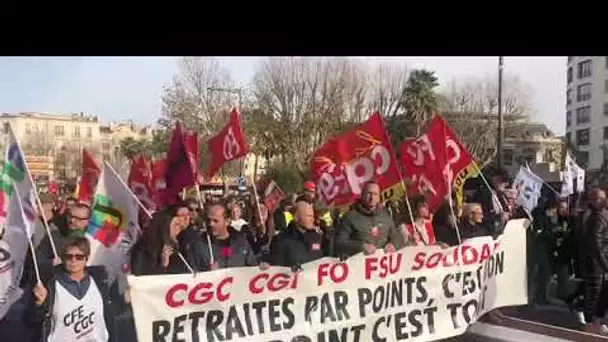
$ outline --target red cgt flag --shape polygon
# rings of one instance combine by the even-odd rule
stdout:
[[[130,171],[128,178],[128,185],[131,190],[148,210],[156,210],[155,189],[152,182],[152,164],[150,158],[144,155],[140,155],[132,159]]]
[[[230,120],[222,130],[208,141],[212,159],[207,174],[208,178],[212,178],[222,166],[225,163],[236,159],[246,155],[248,153],[248,149],[241,126],[238,112],[237,112],[236,108],[231,111]]]
[[[176,202],[179,192],[183,189],[197,184],[198,180],[199,140],[196,132],[184,131],[182,124],[178,122],[174,130],[165,161],[165,169],[172,172],[165,172],[165,184],[166,188],[162,197],[162,201],[165,206],[173,205]]]
[[[313,178],[317,184],[318,194],[321,200],[327,204],[343,207],[356,201],[361,193],[361,188],[364,183],[371,180],[375,180],[381,188],[383,200],[400,198],[403,194],[400,176],[395,155],[387,133],[380,113],[375,112],[368,120],[355,128],[329,140],[316,151],[311,164],[311,170]]]
[[[93,156],[92,156],[88,150],[84,149],[83,150],[82,169],[81,180],[79,185],[78,196],[79,201],[84,202],[89,202],[95,190],[100,174],[101,174],[101,170]]]
[[[448,184],[453,187],[457,176],[462,173],[473,163],[473,159],[466,148],[456,137],[443,118],[439,115],[435,115],[431,121],[425,133],[416,139],[406,140],[401,146],[401,161],[404,172],[403,176],[413,182],[408,190],[409,194],[424,194],[429,202],[429,206],[432,211],[436,210],[450,191]]]

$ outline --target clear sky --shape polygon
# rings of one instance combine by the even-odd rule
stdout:
[[[162,87],[169,83],[177,69],[175,57],[55,57],[51,58],[35,57],[0,57],[0,112],[35,112],[62,113],[83,112],[98,115],[104,122],[129,119],[140,122],[152,123],[160,116]],[[516,74],[534,88],[533,98],[537,113],[533,120],[545,123],[558,134],[563,134],[565,122],[566,57],[505,57],[505,73]],[[423,68],[434,70],[443,84],[455,78],[460,79],[497,74],[497,57],[365,57],[371,60],[378,59],[389,59],[405,63],[411,68]],[[252,76],[259,57],[224,57],[219,60],[231,73],[233,78],[240,84],[246,84]]]

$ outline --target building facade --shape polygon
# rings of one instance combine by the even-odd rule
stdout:
[[[132,137],[136,139],[152,139],[152,127],[139,125],[130,121],[119,123],[111,123],[105,126],[100,123],[98,117],[81,113],[64,115],[26,112],[28,113],[3,113],[0,117],[3,126],[1,143],[3,146],[10,126],[21,146],[27,159],[35,158],[50,157],[53,162],[53,172],[46,175],[50,178],[66,179],[74,177],[80,173],[82,158],[82,149],[87,148],[101,162],[106,161],[120,165],[122,158],[119,148],[119,141],[127,137]]]
[[[520,165],[528,165],[532,171],[544,180],[548,182],[558,182],[562,162],[563,138],[557,137],[546,125],[537,123],[523,123],[510,126],[506,126],[503,153],[504,166],[512,176],[516,175],[519,169]]]
[[[599,170],[603,162],[602,146],[608,142],[608,57],[588,56],[569,56],[567,62],[567,69],[566,73],[567,83],[566,108],[566,134],[565,139],[568,144],[576,149],[576,157],[578,164],[591,170]]]

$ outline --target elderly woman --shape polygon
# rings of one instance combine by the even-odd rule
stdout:
[[[463,211],[463,215],[460,226],[460,236],[463,241],[467,239],[484,236],[492,236],[492,232],[488,224],[484,222],[484,215],[482,207],[479,203],[469,203],[464,205]]]

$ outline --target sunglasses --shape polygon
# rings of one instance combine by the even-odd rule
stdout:
[[[86,259],[86,255],[80,254],[64,254],[63,257],[63,259],[68,260],[74,260],[82,261]]]

